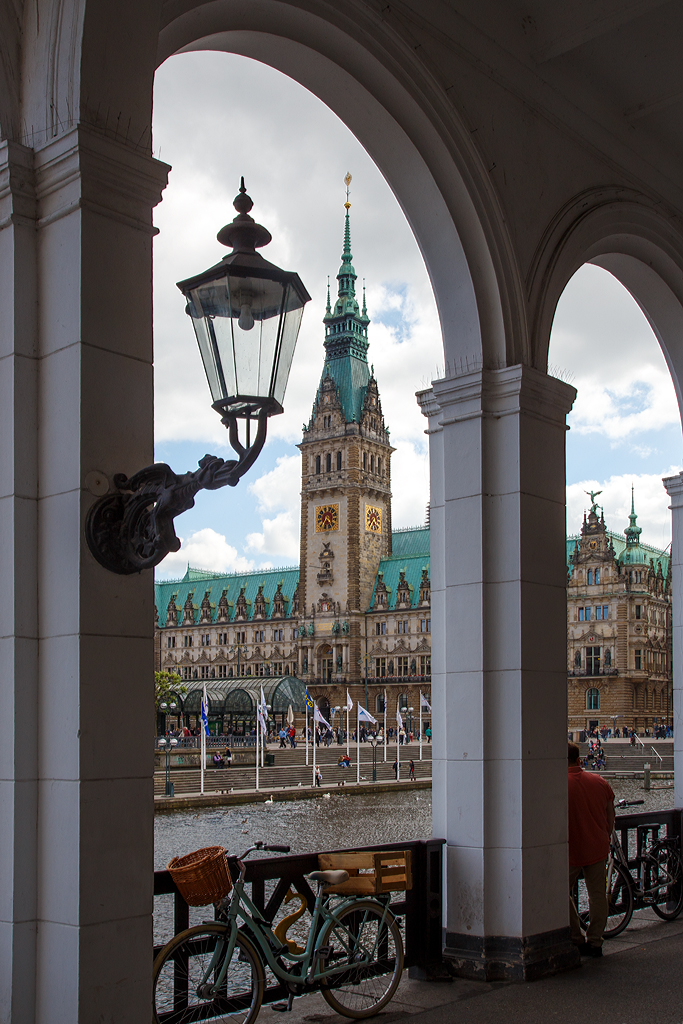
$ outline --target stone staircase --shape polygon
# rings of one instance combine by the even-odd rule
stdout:
[[[309,765],[305,765],[305,747],[281,749],[273,743],[266,752],[275,754],[275,765],[259,769],[259,790],[275,792],[285,788],[312,787],[313,753],[309,747]],[[351,767],[347,770],[336,765],[340,755],[346,752],[346,746],[317,747],[315,756],[322,773],[324,789],[335,789],[340,781],[345,780],[346,785],[356,784],[356,745],[350,744]],[[237,767],[223,769],[207,768],[205,772],[205,794],[255,789],[255,766]],[[412,758],[415,763],[416,779],[430,779],[432,774],[431,745],[423,743],[423,760],[419,761],[419,744],[413,743],[400,748],[400,781],[408,780],[408,761]],[[176,796],[200,793],[200,772],[198,768],[173,768],[170,773]],[[377,746],[377,782],[388,782],[394,779],[393,762],[396,755],[396,745],[387,746],[387,761],[383,762],[384,748]],[[361,781],[372,781],[372,747],[367,743],[361,745]],[[156,769],[154,779],[154,796],[163,796],[165,788],[165,769]]]
[[[639,742],[634,748],[629,742],[609,741],[603,744],[606,762],[605,771],[610,772],[643,772],[645,763],[649,763],[652,771],[674,772],[673,743],[670,741],[646,740],[644,749]],[[580,745],[582,758],[586,754],[589,748],[588,742]],[[660,757],[652,749],[657,751]]]

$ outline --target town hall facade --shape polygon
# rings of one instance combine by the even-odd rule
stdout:
[[[429,526],[400,530],[392,529],[391,494],[391,445],[377,382],[367,358],[369,321],[363,289],[362,306],[356,296],[356,273],[352,263],[349,206],[347,199],[342,260],[337,279],[337,298],[332,305],[329,293],[324,320],[324,366],[310,417],[299,446],[302,466],[300,567],[219,575],[189,568],[182,580],[155,583],[157,669],[178,673],[186,686],[210,679],[210,689],[220,691],[220,681],[247,676],[298,676],[325,712],[346,705],[346,691],[382,718],[386,691],[388,722],[396,725],[396,707],[405,708],[410,725],[419,717],[420,694],[429,697],[431,682],[431,605]]]

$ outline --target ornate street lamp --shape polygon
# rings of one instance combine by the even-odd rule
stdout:
[[[218,241],[233,248],[216,266],[177,284],[187,301],[186,312],[191,317],[216,412],[229,432],[230,443],[239,458],[227,461],[207,454],[199,463],[199,470],[178,476],[164,463],[153,464],[128,478],[121,474],[114,475],[114,490],[97,500],[89,509],[85,530],[89,549],[103,567],[120,574],[129,574],[156,566],[168,553],[181,547],[172,523],[175,517],[193,506],[197,491],[235,485],[254,463],[265,443],[268,417],[283,412],[284,395],[303,314],[303,307],[311,299],[299,276],[269,263],[256,250],[271,242],[271,234],[248,214],[253,205],[242,179],[239,193],[234,202],[237,216],[217,234]],[[239,436],[239,421],[244,420],[243,441]]]

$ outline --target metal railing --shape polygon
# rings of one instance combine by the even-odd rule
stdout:
[[[223,736],[215,736],[211,735],[206,738],[206,745],[207,749],[231,747],[232,748],[249,748],[255,746],[255,736],[247,736],[227,734]],[[173,749],[177,750],[184,749],[194,749],[199,750],[200,746],[200,736],[192,736],[188,737],[178,737],[177,743]],[[164,737],[156,737],[154,743],[155,749],[166,749],[166,746],[160,746],[160,740]]]
[[[413,885],[409,891],[397,894],[391,905],[392,911],[404,924],[405,968],[417,968],[427,972],[442,960],[442,850],[445,840],[431,839],[356,848],[352,852],[363,850],[410,850]],[[290,888],[305,897],[309,912],[314,908],[315,896],[305,876],[318,868],[318,852],[305,854],[246,860],[246,882],[250,887],[250,896],[266,922],[272,924]],[[189,908],[178,891],[168,871],[154,871],[154,896],[172,894],[174,898],[173,919],[174,935],[189,926]],[[263,1003],[271,1003],[288,995],[283,987],[276,983],[265,990]],[[232,878],[239,874],[235,857],[228,857]],[[155,957],[162,947],[154,946]]]
[[[659,760],[661,764],[662,762],[663,764],[663,759],[659,752],[658,752],[654,746],[651,746],[651,750]]]

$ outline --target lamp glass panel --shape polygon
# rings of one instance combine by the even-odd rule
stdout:
[[[294,288],[281,282],[253,277],[235,277],[213,280],[191,290],[189,308],[213,400],[217,402],[242,397],[275,398],[282,406],[303,311],[303,304]],[[230,404],[236,411],[241,407],[239,402]]]
[[[287,288],[284,304],[284,312],[279,349],[275,368],[273,386],[273,396],[280,404],[284,406],[284,397],[303,314],[303,304],[296,290],[290,284]]]

